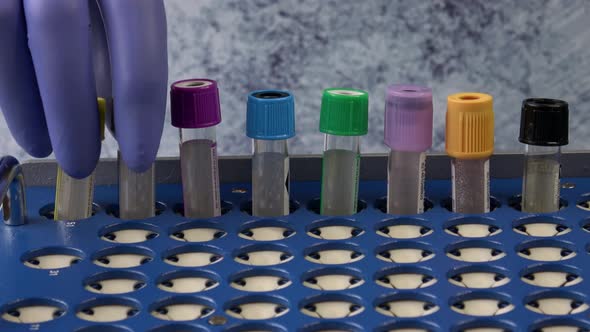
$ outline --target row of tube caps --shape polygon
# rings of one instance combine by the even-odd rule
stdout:
[[[221,109],[217,82],[207,79],[189,79],[173,83],[170,91],[172,125],[180,129],[180,154],[184,210],[184,215],[189,218],[212,218],[221,214],[216,135],[215,127],[221,123]],[[386,92],[384,126],[384,142],[390,149],[388,167],[387,213],[411,216],[424,212],[425,152],[432,146],[433,112],[432,92],[430,88],[416,85],[390,85]],[[325,134],[322,167],[320,214],[330,216],[353,215],[357,210],[360,161],[360,137],[368,133],[368,92],[356,89],[330,88],[323,91],[321,105],[319,131]],[[253,140],[252,171],[252,215],[262,217],[276,217],[289,215],[289,166],[288,139],[295,136],[295,115],[294,96],[289,91],[275,90],[252,91],[248,96],[246,135]],[[452,159],[452,211],[459,213],[477,214],[490,212],[489,159],[494,149],[494,117],[492,96],[483,93],[463,92],[448,96],[446,115],[446,152]],[[560,147],[568,143],[568,104],[560,100],[541,98],[525,99],[522,104],[519,141],[526,145],[521,207],[524,212],[549,213],[559,210]],[[134,173],[119,161],[119,216],[123,219],[144,219],[155,215],[154,167],[143,173]],[[90,217],[92,212],[93,175],[85,179],[74,179],[58,168],[54,220],[76,220]],[[104,103],[99,102],[99,110],[104,110]]]
[[[171,88],[171,100],[172,124],[180,129],[181,137],[180,153],[185,217],[192,218],[207,218],[221,215],[214,126],[221,122],[221,115],[217,82],[206,79],[192,79],[175,82]],[[425,153],[432,145],[433,111],[432,92],[430,88],[416,85],[392,85],[387,88],[385,104],[384,141],[389,148],[387,213],[406,215],[423,213],[424,209]],[[325,135],[323,156],[320,213],[324,215],[337,216],[354,214],[357,209],[360,160],[360,137],[368,133],[368,92],[356,89],[331,88],[323,90],[319,129]],[[452,159],[452,208],[454,212],[476,214],[490,212],[489,173],[489,159],[494,149],[494,117],[492,96],[484,93],[462,92],[448,96],[446,116],[446,152]],[[294,97],[290,92],[278,90],[253,91],[248,95],[246,135],[253,140],[252,177],[252,214],[261,217],[277,217],[289,214],[289,165],[287,140],[295,135]],[[521,210],[534,213],[548,213],[559,210],[559,147],[568,144],[568,104],[560,100],[541,98],[525,99],[522,104],[519,140],[526,146]]]

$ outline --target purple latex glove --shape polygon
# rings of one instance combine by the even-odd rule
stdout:
[[[89,0],[0,0],[0,105],[11,133],[19,145],[34,157],[46,157],[53,150],[60,165],[68,175],[78,178],[86,177],[94,170],[100,154],[99,120],[96,100],[97,96],[113,101],[113,116],[107,118],[118,142],[123,159],[130,168],[137,172],[146,171],[155,159],[159,145],[165,116],[167,80],[167,61],[166,20],[163,0]]]

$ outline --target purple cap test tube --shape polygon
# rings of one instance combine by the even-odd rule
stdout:
[[[180,155],[184,210],[185,217],[192,218],[209,218],[219,216],[221,212],[221,205],[219,189],[218,159],[216,149],[216,133],[215,126],[221,122],[221,116],[218,87],[215,81],[207,79],[190,79],[176,82],[172,84],[170,93],[171,97],[171,119],[172,125],[180,129]]]
[[[406,215],[418,214],[424,212],[425,151],[429,149],[432,145],[433,110],[432,97],[432,92],[430,88],[414,85],[392,85],[387,88],[386,95],[384,140],[391,150],[389,155],[388,172],[387,213]]]

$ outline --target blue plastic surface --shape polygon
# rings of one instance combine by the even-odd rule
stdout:
[[[366,208],[347,219],[349,224],[365,231],[359,235],[346,240],[321,240],[306,234],[312,223],[329,219],[308,210],[308,203],[319,196],[320,186],[318,182],[292,183],[292,196],[301,206],[288,217],[280,218],[295,234],[283,240],[268,242],[253,241],[238,236],[245,223],[258,220],[240,209],[249,201],[249,184],[227,184],[222,186],[221,198],[232,205],[229,212],[218,218],[196,222],[224,230],[227,235],[205,243],[183,243],[170,237],[178,225],[190,221],[173,211],[182,198],[180,185],[157,185],[157,199],[167,207],[158,217],[133,223],[150,224],[145,228],[159,233],[157,237],[138,244],[121,245],[105,241],[98,236],[105,227],[127,222],[106,214],[107,207],[117,202],[117,186],[97,186],[95,202],[102,207],[93,218],[76,222],[54,222],[39,215],[40,210],[53,201],[54,189],[47,187],[28,187],[28,211],[31,217],[29,225],[14,227],[0,225],[0,309],[3,313],[16,301],[33,298],[53,299],[64,304],[65,313],[54,321],[38,324],[17,324],[0,319],[0,331],[153,331],[312,331],[327,330],[350,331],[380,331],[414,328],[430,331],[460,331],[465,328],[495,327],[509,331],[534,331],[547,326],[576,326],[581,331],[590,331],[590,323],[586,320],[590,310],[571,315],[554,316],[535,313],[524,306],[538,296],[575,298],[575,306],[589,302],[590,267],[587,246],[590,242],[590,234],[581,227],[589,221],[590,213],[576,206],[590,189],[590,178],[563,179],[576,187],[562,190],[562,197],[567,206],[558,212],[543,217],[569,227],[570,233],[550,238],[537,238],[517,233],[513,229],[522,219],[534,216],[516,210],[509,206],[509,199],[521,191],[521,179],[491,180],[491,193],[502,205],[484,216],[489,223],[500,228],[500,233],[480,239],[464,238],[446,232],[444,228],[462,216],[450,212],[440,205],[450,193],[450,180],[427,181],[427,195],[434,206],[422,215],[411,217],[388,215],[376,208],[376,201],[386,193],[386,182],[361,182],[359,197],[366,203]],[[136,291],[120,295],[101,295],[84,290],[84,280],[101,272],[127,270],[136,272],[147,285]],[[219,280],[217,287],[194,294],[175,294],[157,288],[158,278],[163,274],[178,270],[205,271]],[[81,304],[97,299],[99,304],[113,297],[138,306],[139,311],[127,319],[112,323],[93,323],[77,318],[76,313]],[[229,278],[236,272],[271,268],[292,282],[288,287],[267,293],[253,293],[231,288]],[[384,269],[407,266],[420,267],[438,281],[429,287],[410,290],[398,290],[377,285],[374,278]],[[49,247],[64,247],[76,249],[83,256],[80,262],[68,268],[52,271],[29,268],[22,263],[23,255],[31,251]],[[150,315],[155,303],[166,303],[189,296],[215,309],[205,317],[189,322],[167,322]],[[577,272],[583,280],[572,287],[542,288],[521,281],[521,274],[525,268],[542,264],[557,265],[560,270]],[[322,291],[309,288],[301,282],[310,276],[308,272],[323,268],[345,267],[364,282],[361,286],[339,291]],[[486,289],[468,289],[448,282],[449,273],[464,266],[479,266],[503,273],[511,280],[503,286]],[[225,311],[237,299],[238,303],[251,295],[254,302],[271,298],[290,310],[279,317],[262,321],[250,321],[229,316]],[[111,269],[95,265],[92,260],[96,253],[106,248],[129,248],[133,251],[152,253],[153,260],[133,269]],[[500,316],[475,317],[455,312],[451,307],[457,298],[489,297],[506,300],[515,306],[513,310]],[[428,316],[415,318],[395,318],[378,313],[374,307],[385,299],[408,299],[425,300],[439,307],[438,311]],[[342,319],[319,319],[303,314],[300,308],[322,297],[327,301],[347,299],[365,308],[360,314]],[[184,245],[197,249],[209,248],[213,252],[223,255],[223,260],[202,268],[181,268],[167,264],[162,257]],[[261,246],[265,248],[281,248],[294,256],[289,262],[269,267],[254,267],[235,262],[234,256],[249,246]],[[470,246],[480,244],[502,250],[507,256],[489,263],[465,263],[447,256],[447,251],[466,243]],[[577,255],[565,261],[543,263],[518,256],[518,251],[538,240],[538,245],[557,244],[573,250]],[[354,248],[365,256],[357,262],[344,265],[323,265],[306,260],[305,255],[316,251],[321,244],[333,248]],[[417,239],[397,240],[377,234],[376,230],[388,219],[394,224],[411,220],[432,229],[432,233]],[[422,263],[396,264],[375,257],[381,250],[400,247],[426,248],[436,256]]]

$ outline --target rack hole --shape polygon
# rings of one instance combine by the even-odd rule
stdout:
[[[471,217],[465,217],[451,220],[445,223],[445,231],[449,234],[460,237],[471,238],[477,238],[490,237],[499,234],[502,230],[494,219],[489,218]]]
[[[570,259],[576,256],[575,247],[573,244],[567,242],[552,240],[536,240],[534,241],[530,241],[520,245],[517,248],[518,255],[529,260],[550,262],[553,261],[562,261]]]
[[[454,212],[452,208],[452,199],[451,197],[447,197],[441,200],[441,206],[450,212]],[[501,207],[501,204],[499,200],[492,196],[490,196],[489,202],[490,212],[491,212],[500,207]]]
[[[79,329],[75,330],[75,332],[132,332],[131,330],[125,327],[110,325],[105,325],[99,324],[101,325],[96,325],[84,327]]]
[[[375,330],[377,332],[437,332],[441,329],[436,325],[432,323],[424,321],[414,320],[408,320],[404,321],[398,321],[381,327]],[[484,332],[483,330],[478,332]]]
[[[149,249],[138,247],[123,246],[119,247],[113,247],[101,250],[93,255],[93,263],[99,266],[110,268],[130,268],[139,266],[151,262],[153,259],[153,254]]]
[[[252,266],[268,266],[282,264],[287,262],[293,259],[293,255],[287,247],[282,245],[264,244],[258,244],[246,246],[238,250],[234,254],[234,260],[239,263]]]
[[[574,319],[566,318],[549,318],[551,319],[546,319],[529,327],[528,331],[531,332],[583,332],[590,331],[590,323],[583,321]]]
[[[522,201],[522,197],[521,194],[510,197],[508,200],[508,205],[514,209],[518,211],[522,211],[522,207],[521,203]],[[565,199],[561,198],[559,200],[559,210],[566,208],[568,206],[568,202]]]
[[[206,332],[209,330],[204,329],[204,328],[192,325],[185,324],[179,323],[175,323],[177,324],[170,324],[157,327],[153,329],[147,330],[150,332]],[[108,331],[95,331],[98,332],[110,332]]]
[[[450,331],[455,332],[516,332],[516,327],[513,323],[505,321],[504,320],[500,321],[490,319],[482,318],[477,318],[479,319],[470,320],[455,327]]]
[[[210,301],[198,297],[186,296],[178,296],[169,298],[156,302],[150,306],[150,311],[151,315],[159,319],[167,321],[190,321],[200,319],[211,315],[215,310],[214,304]]]
[[[300,311],[304,314],[311,317],[323,319],[338,319],[352,317],[357,315],[364,311],[364,307],[359,299],[355,297],[342,294],[327,294],[312,297],[303,301],[300,306]]]
[[[384,261],[396,263],[417,263],[426,261],[434,258],[435,254],[432,248],[426,244],[418,242],[406,242],[396,242],[378,247],[376,250],[376,257]]]
[[[164,262],[170,265],[182,267],[201,267],[211,265],[217,263],[223,259],[222,251],[218,248],[212,246],[193,244],[189,245],[185,245],[168,250],[163,253],[162,258]]]
[[[250,322],[248,323],[243,323],[237,324],[223,331],[226,332],[253,332],[257,331],[264,332],[286,332],[287,330],[282,326],[275,323]]]
[[[58,269],[67,268],[80,262],[84,257],[83,252],[77,249],[66,247],[47,247],[39,249],[33,250],[26,253],[21,257],[21,261],[25,266],[36,269]]]
[[[257,269],[255,270],[247,270],[236,273],[230,276],[230,285],[234,288],[244,291],[257,292],[269,292],[285,288],[291,285],[292,283],[287,273],[281,270],[269,269]]]
[[[385,298],[378,301],[375,308],[376,311],[386,316],[401,318],[414,318],[428,316],[438,311],[439,307],[431,297],[420,294],[414,294],[411,293],[407,294],[399,294],[385,297]]]
[[[172,239],[183,242],[206,242],[211,241],[225,237],[228,233],[226,231],[222,230],[219,224],[207,221],[193,221],[189,222],[185,222],[170,228],[169,235]]]
[[[80,305],[75,316],[83,320],[94,322],[112,322],[121,321],[131,317],[135,316],[139,313],[140,307],[139,303],[134,300],[119,298],[100,298],[88,301]]]
[[[243,212],[249,214],[247,215],[252,215],[252,202],[253,201],[249,200],[240,205],[240,210]],[[289,214],[292,214],[296,212],[300,207],[300,203],[294,200],[289,200]]]
[[[475,289],[484,289],[500,287],[509,283],[510,279],[506,270],[497,267],[484,265],[482,266],[470,266],[454,269],[447,274],[448,280],[450,283],[460,287]]]
[[[181,270],[163,274],[156,281],[158,289],[173,293],[196,293],[210,290],[220,285],[220,278],[216,275],[210,272],[194,270]]]
[[[474,292],[472,293],[468,293],[451,299],[451,308],[452,310],[465,315],[481,317],[496,316],[502,315],[513,310],[514,306],[511,302],[509,297],[498,293],[478,292]]]
[[[355,225],[354,220],[334,218],[325,220],[317,221],[307,227],[307,234],[312,237],[319,239],[330,240],[343,240],[353,238],[360,236],[364,233],[363,229]]]
[[[350,244],[332,243],[326,244],[317,245],[307,248],[304,252],[306,260],[319,264],[335,265],[340,264],[349,264],[363,259],[365,255],[358,246]]]
[[[409,289],[418,289],[430,287],[436,283],[437,279],[432,275],[432,271],[425,268],[404,266],[402,267],[389,268],[381,271],[375,274],[375,282],[379,285],[387,288],[408,290]]]
[[[111,216],[115,218],[120,218],[119,209],[119,205],[117,204],[111,204],[113,205],[109,205],[106,209],[106,213]],[[161,202],[156,201],[155,203],[154,201],[154,209],[155,215],[153,216],[158,216],[163,213],[166,209],[167,208],[165,204]]]
[[[534,312],[547,315],[572,315],[586,311],[589,307],[584,297],[578,294],[560,291],[545,291],[525,298],[525,307]]]
[[[126,244],[139,243],[153,239],[159,236],[159,234],[156,226],[148,224],[129,221],[107,226],[99,232],[99,237],[104,240],[109,242]]]
[[[285,315],[289,310],[289,306],[287,300],[278,296],[256,295],[250,295],[230,301],[227,304],[224,311],[230,316],[235,318],[247,320],[263,320],[276,318]]]
[[[147,282],[147,277],[141,273],[129,271],[109,271],[107,272],[100,273],[85,279],[84,284],[84,288],[88,291],[100,294],[121,294],[130,293],[141,289],[145,287]]]
[[[39,211],[39,215],[45,218],[50,220],[54,220],[55,215],[54,214],[55,206],[53,202],[42,207]],[[92,205],[91,216],[94,216],[101,211],[101,207],[97,204],[93,202]]]
[[[314,323],[307,325],[300,330],[300,332],[362,332],[366,330],[355,324],[343,322],[321,322],[319,323]]]
[[[498,243],[494,242],[479,240],[471,240],[448,246],[446,252],[448,257],[458,261],[469,262],[489,262],[498,260],[506,256],[506,254]]]
[[[347,268],[321,268],[307,272],[302,275],[303,285],[309,288],[319,290],[330,291],[345,290],[355,288],[365,283],[362,274],[358,270]]]
[[[553,237],[563,235],[569,233],[572,229],[565,225],[565,220],[556,217],[540,216],[535,216],[518,220],[513,223],[513,230],[517,233],[524,235],[538,237]]]
[[[63,302],[51,299],[43,298],[32,298],[21,300],[5,305],[0,309],[2,313],[1,318],[10,322],[24,324],[36,324],[51,321],[61,317],[67,312],[67,306]]]
[[[536,265],[523,270],[520,275],[523,282],[539,287],[554,288],[559,288],[572,286],[578,284],[583,280],[581,272],[578,268],[572,266],[553,264],[544,264],[540,265]]]
[[[287,222],[271,219],[267,219],[246,223],[241,229],[238,235],[245,239],[256,241],[272,241],[283,240],[291,237],[296,234],[294,230]]]
[[[397,218],[386,220],[377,224],[376,229],[377,234],[385,237],[397,239],[410,239],[424,237],[433,233],[433,230],[426,220],[402,217],[404,218]]]

